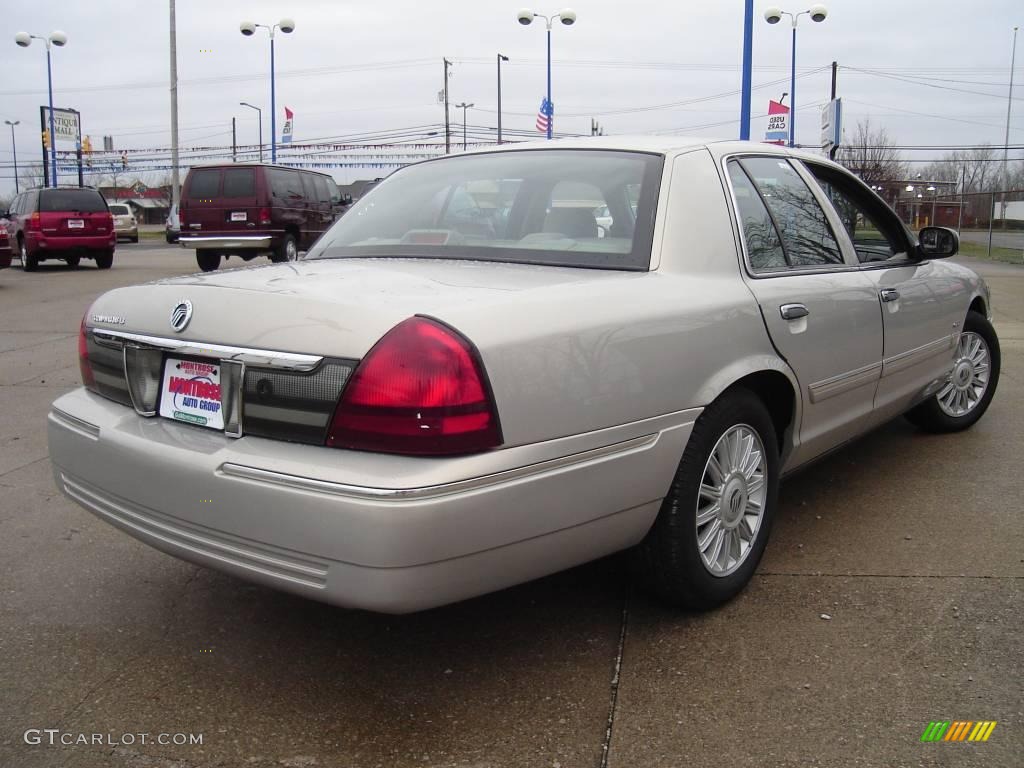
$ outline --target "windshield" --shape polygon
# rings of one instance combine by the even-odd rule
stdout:
[[[321,239],[305,258],[380,257],[416,257],[466,259],[631,270],[649,269],[654,220],[663,160],[661,155],[625,151],[544,149],[483,153],[423,162],[398,171],[357,202]]]
[[[107,206],[101,195],[94,190],[80,189],[49,189],[41,191],[40,202],[40,211],[47,212],[73,211],[78,212],[101,212],[107,210]]]

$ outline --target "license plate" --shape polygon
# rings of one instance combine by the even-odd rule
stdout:
[[[160,411],[161,416],[213,429],[223,430],[224,424],[221,406],[221,390],[220,365],[216,363],[200,362],[168,357],[165,363],[161,388]]]
[[[247,221],[247,213],[243,211],[241,212],[231,212],[231,221]]]
[[[68,229],[80,229],[84,228],[84,220],[80,219],[72,219],[67,221]]]

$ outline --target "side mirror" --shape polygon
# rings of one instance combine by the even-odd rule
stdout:
[[[928,226],[920,230],[918,250],[920,258],[945,258],[955,255],[959,249],[959,237],[956,231],[945,227]]]

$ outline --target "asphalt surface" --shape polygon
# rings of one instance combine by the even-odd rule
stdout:
[[[1024,477],[1019,462],[1024,440],[1024,268],[972,262],[990,281],[1003,353],[1003,376],[990,412],[974,429],[956,436],[929,436],[898,420],[784,483],[775,531],[758,574],[738,600],[704,615],[673,612],[632,587],[615,558],[462,604],[411,616],[389,617],[346,611],[288,596],[174,560],[116,531],[59,495],[51,478],[43,423],[51,400],[78,384],[76,330],[88,302],[107,289],[193,270],[190,251],[145,244],[119,246],[111,271],[43,265],[34,275],[15,267],[0,274],[0,765],[5,768],[121,766],[136,768],[363,766],[586,767],[737,766],[1021,766],[1024,753],[1024,519]],[[998,721],[988,743],[920,743],[921,733],[932,720]],[[148,733],[147,743],[57,745],[24,743],[27,729],[58,729],[64,737],[127,741],[130,734]],[[162,733],[202,734],[202,746],[151,743]]]

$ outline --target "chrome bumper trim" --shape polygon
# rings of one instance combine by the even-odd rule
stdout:
[[[205,249],[271,249],[272,236],[266,235],[210,236],[198,236],[180,235],[179,241],[180,246],[184,248]]]
[[[98,342],[130,342],[159,349],[178,354],[238,361],[253,366],[307,372],[316,368],[323,359],[322,356],[212,344],[182,339],[175,339],[97,328],[92,328],[92,333]]]
[[[582,452],[500,472],[439,485],[397,489],[360,486],[305,477],[227,462],[220,466],[218,472],[224,475],[254,482],[283,486],[297,490],[361,499],[384,501],[416,501],[482,489],[568,468],[601,461],[651,447],[658,441],[659,433],[654,433]]]
[[[100,427],[84,420],[78,418],[59,409],[54,407],[50,412],[51,417],[60,422],[63,426],[92,440],[98,440],[100,433]]]

